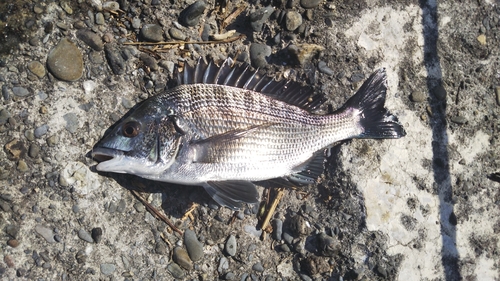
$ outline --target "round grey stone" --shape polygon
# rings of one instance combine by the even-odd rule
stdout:
[[[34,131],[34,136],[37,138],[39,138],[46,134],[48,132],[49,126],[45,124],[44,125],[37,127]]]
[[[323,0],[301,0],[300,3],[303,8],[309,9],[317,7],[322,1]]]
[[[258,32],[262,31],[262,29],[263,25],[274,11],[275,10],[273,7],[269,6],[260,9],[250,14],[250,24],[252,28],[253,31]]]
[[[229,262],[227,258],[225,257],[221,257],[220,261],[219,259],[218,272],[219,274],[223,274],[229,267]]]
[[[146,66],[149,67],[150,70],[154,71],[158,70],[159,66],[158,67],[158,62],[154,58],[147,54],[144,53],[140,55],[140,60],[143,61]]]
[[[41,236],[49,243],[53,243],[57,242],[54,240],[54,234],[52,230],[53,229],[50,229],[41,225],[36,225],[35,227],[35,231]]]
[[[93,243],[94,241],[90,233],[84,229],[83,228],[78,231],[78,237],[83,240],[90,243]]]
[[[29,90],[23,87],[17,86],[15,87],[13,87],[12,90],[13,94],[19,97],[24,97],[30,94]]]
[[[139,29],[141,26],[141,20],[138,18],[136,17],[132,19],[132,27],[136,29]]]
[[[451,121],[457,124],[461,125],[466,123],[467,121],[468,120],[464,117],[459,115],[457,116],[453,116],[451,119]]]
[[[261,262],[259,262],[255,264],[252,267],[252,269],[259,272],[263,272],[264,270],[263,266],[262,266]]]
[[[163,32],[161,27],[157,24],[146,24],[141,28],[140,33],[140,35],[143,40],[150,42],[158,42],[163,41]]]
[[[107,1],[103,3],[102,6],[103,9],[108,10],[115,11],[119,9],[120,7],[119,3],[115,1]]]
[[[35,143],[31,143],[29,147],[28,154],[31,158],[35,158],[39,155],[40,149],[40,147]]]
[[[57,78],[64,81],[73,81],[77,80],[82,77],[83,73],[83,57],[81,52],[76,45],[66,38],[64,38],[48,53],[47,64],[48,70]]]
[[[44,65],[37,61],[33,61],[28,64],[28,69],[39,78],[43,78],[46,74],[46,71]]]
[[[446,98],[447,92],[443,86],[443,85],[440,84],[433,89],[433,94],[440,100],[444,100]]]
[[[15,225],[7,225],[5,230],[7,234],[11,236],[12,238],[16,239],[18,238],[18,234],[20,229],[19,226]]]
[[[254,67],[259,68],[266,67],[267,63],[266,57],[270,56],[272,51],[270,46],[268,46],[264,44],[252,43],[250,47],[250,59]]]
[[[100,36],[97,34],[89,30],[79,30],[76,34],[77,38],[81,40],[90,47],[96,51],[102,51],[104,47],[104,43]]]
[[[104,25],[105,23],[104,15],[103,14],[99,12],[99,13],[96,14],[95,19],[95,23],[99,25]]]
[[[230,235],[227,241],[226,240],[225,249],[226,253],[230,256],[234,256],[236,254],[237,248],[237,244],[236,239],[234,235]]]
[[[317,238],[317,245],[320,254],[324,256],[332,257],[337,255],[340,251],[340,247],[341,247],[340,243],[336,237],[332,237],[327,235],[324,233],[320,233]]]
[[[111,46],[110,44],[106,44],[105,47],[105,54],[109,65],[115,75],[120,75],[124,73],[126,68],[125,61],[121,54],[120,53],[116,48]]]
[[[286,14],[285,19],[286,29],[289,31],[293,31],[297,29],[302,23],[302,17],[299,12],[293,11],[288,11]]]
[[[283,238],[282,237],[283,221],[279,219],[275,219],[274,222],[274,236],[275,240],[279,241]]]
[[[326,62],[322,61],[319,61],[318,64],[318,69],[320,72],[329,76],[333,76],[334,72],[332,69],[327,66]]]
[[[188,254],[192,261],[196,262],[202,258],[204,254],[203,249],[203,244],[199,242],[194,231],[187,229],[184,233],[184,243],[187,249]]]
[[[115,271],[116,267],[114,264],[108,264],[104,263],[100,265],[100,270],[103,275],[106,275],[104,276],[110,275]]]
[[[173,27],[169,29],[169,33],[171,37],[175,39],[184,41],[186,39],[186,35],[180,30],[176,28]]]
[[[179,21],[182,25],[190,27],[195,26],[199,23],[200,19],[204,12],[206,8],[206,3],[203,1],[196,1],[196,2],[192,4],[181,12],[179,16]]]

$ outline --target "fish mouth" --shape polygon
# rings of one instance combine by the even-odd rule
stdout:
[[[97,148],[93,149],[92,153],[91,154],[92,158],[98,162],[100,163],[95,167],[99,171],[113,171],[112,167],[113,167],[124,158],[124,152],[119,150],[100,147]]]

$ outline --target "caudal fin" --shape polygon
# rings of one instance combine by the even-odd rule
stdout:
[[[354,96],[349,99],[343,107],[343,109],[354,108],[358,110],[361,117],[359,123],[363,130],[363,132],[355,138],[399,138],[406,135],[405,130],[399,122],[396,116],[392,115],[384,106],[386,97],[387,86],[386,85],[386,72],[384,68],[382,68],[373,73],[364,83]]]

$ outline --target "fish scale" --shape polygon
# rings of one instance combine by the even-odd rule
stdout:
[[[313,92],[311,88],[292,81],[276,81],[255,71],[244,65],[234,65],[232,60],[227,60],[220,66],[200,60],[195,67],[186,66],[184,73],[177,76],[180,85],[144,102],[115,124],[114,128],[95,145],[92,155],[99,163],[96,168],[100,171],[134,174],[149,179],[180,184],[203,186],[210,196],[221,205],[234,209],[241,208],[244,203],[256,203],[259,197],[254,182],[280,178],[284,184],[306,184],[315,182],[323,170],[324,150],[342,140],[353,138],[399,138],[405,135],[404,129],[395,117],[384,106],[386,94],[386,76],[384,70],[380,70],[371,75],[354,96],[349,99],[343,107],[331,114],[321,114],[317,111],[324,99]]]

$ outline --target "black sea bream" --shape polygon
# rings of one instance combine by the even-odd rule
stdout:
[[[93,158],[100,162],[95,168],[99,171],[133,174],[148,179],[179,184],[203,186],[213,199],[221,205],[234,209],[241,208],[244,203],[254,203],[258,201],[258,193],[253,182],[279,178],[294,183],[313,183],[323,171],[324,151],[338,141],[354,138],[399,138],[405,135],[405,131],[394,115],[390,114],[384,106],[386,94],[386,73],[382,68],[371,75],[354,96],[349,99],[342,108],[331,114],[316,113],[323,101],[322,97],[314,94],[311,88],[292,81],[277,81],[250,69],[248,65],[235,65],[229,58],[220,67],[212,62],[206,64],[201,60],[193,67],[186,66],[184,71],[178,74],[178,86],[146,100],[132,110],[128,116],[116,124],[95,146],[92,152]]]

